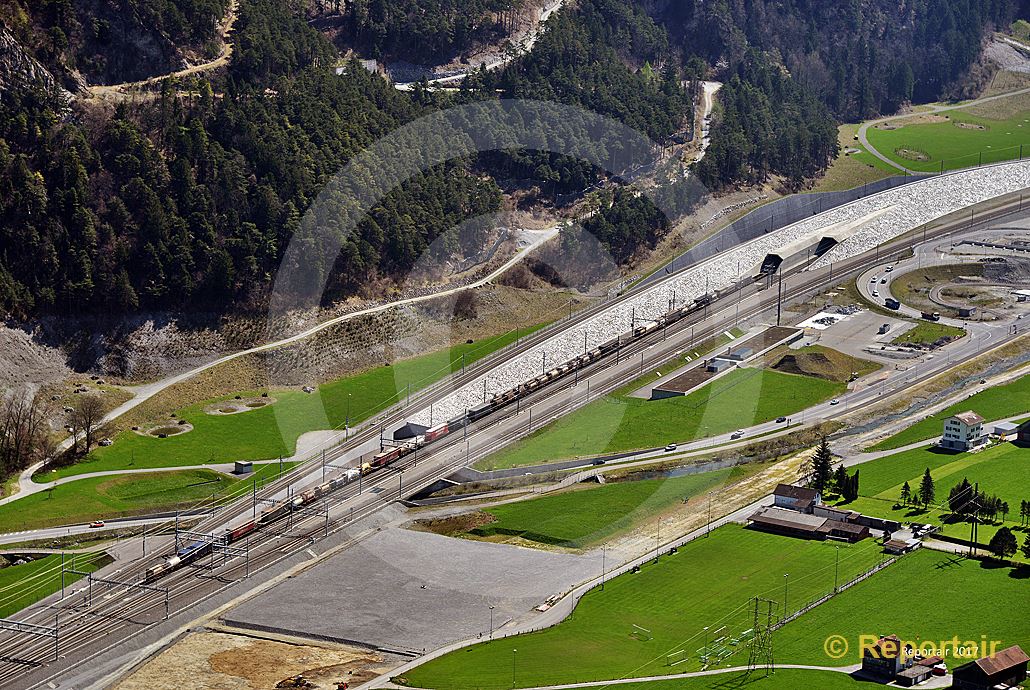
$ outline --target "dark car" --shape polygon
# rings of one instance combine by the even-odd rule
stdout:
[[[776,419],[777,424],[778,423],[783,423],[787,421],[787,419],[785,416],[781,416]]]

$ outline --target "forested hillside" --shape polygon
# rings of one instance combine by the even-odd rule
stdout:
[[[978,59],[984,37],[991,29],[1007,26],[1020,10],[1021,0],[664,0],[646,3],[674,37],[677,46],[687,54],[700,54],[713,63],[724,58],[732,68],[747,60],[750,47],[777,55],[796,81],[820,96],[838,119],[853,121],[895,111],[903,101],[932,101],[947,95]]]
[[[455,92],[401,91],[352,62],[337,75],[338,51],[303,18],[304,3],[240,0],[230,65],[118,105],[66,104],[52,88],[0,89],[0,312],[22,317],[54,312],[261,308],[290,236],[325,184],[351,157],[400,125],[442,108],[496,98],[538,99],[571,105],[615,118],[659,144],[691,138],[698,79],[714,76],[724,80],[709,150],[696,172],[710,190],[777,180],[795,190],[827,165],[837,150],[834,114],[843,117],[889,109],[902,100],[940,92],[974,61],[982,32],[1014,13],[1013,0],[909,0],[899,5],[880,0],[822,3],[805,0],[721,0],[663,4],[584,0],[554,15],[533,50],[497,70],[475,72]],[[496,180],[537,191],[540,204],[576,197],[607,174],[578,158],[511,148],[431,168],[387,195],[346,242],[331,272],[327,300],[363,291],[373,296],[408,270],[438,237],[464,220],[499,210],[503,198]],[[109,77],[154,67],[132,51],[153,42],[203,44],[210,40],[229,0],[46,0],[31,4],[4,4],[0,17],[44,65],[65,78],[78,68]],[[340,6],[374,52],[437,33],[443,42],[418,49],[449,50],[518,5],[507,0],[406,0],[397,4],[373,0]],[[586,227],[618,261],[628,261],[658,241],[673,222],[637,193],[608,189]],[[606,160],[614,160],[625,142],[596,140],[568,131],[554,133]],[[663,208],[685,213],[699,200],[697,187],[656,189]],[[462,236],[468,252],[481,237]],[[130,28],[143,22],[149,31],[130,35]]]
[[[79,72],[89,83],[102,84],[139,80],[178,68],[184,51],[213,52],[218,26],[229,5],[229,0],[5,0],[0,6],[0,19],[13,33],[21,45],[34,51],[34,57],[50,65],[63,68],[57,72],[70,85],[73,72]]]
[[[368,57],[399,59],[418,63],[437,64],[461,55],[476,45],[502,40],[514,26],[518,12],[523,6],[523,0],[355,0],[351,2],[336,0],[319,0],[315,4],[327,14],[342,16],[343,36],[348,44]]]
[[[419,107],[378,77],[354,66],[343,79],[319,61],[332,53],[329,44],[277,0],[247,0],[237,26],[235,56],[218,98],[205,80],[196,84],[195,97],[183,100],[167,89],[156,100],[133,109],[121,104],[113,113],[79,112],[66,121],[59,116],[61,104],[44,92],[7,92],[0,97],[0,311],[23,315],[35,312],[238,307],[261,304],[284,247],[304,211],[327,180],[349,156],[420,112]],[[467,217],[493,211],[500,202],[496,186],[471,174],[467,163],[458,161],[427,173],[391,194],[361,227],[362,235],[347,244],[332,285],[333,295],[374,284],[378,275],[406,270],[435,237]]]
[[[764,55],[752,50],[738,65],[719,93],[721,110],[714,128],[712,143],[706,156],[698,165],[698,174],[710,187],[720,188],[736,182],[756,183],[765,181],[771,173],[781,176],[791,189],[799,189],[805,179],[814,176],[826,167],[838,153],[837,124],[813,92],[770,63]]]

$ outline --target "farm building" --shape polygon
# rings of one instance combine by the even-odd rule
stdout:
[[[1030,658],[1019,646],[1013,646],[994,654],[963,665],[953,670],[953,687],[959,690],[989,690],[1000,687],[1006,688],[1019,686],[1027,677],[1027,669]]]
[[[869,529],[865,526],[828,519],[814,515],[778,507],[765,507],[750,516],[748,521],[751,528],[773,533],[807,539],[822,540],[831,538],[853,542],[861,541],[869,536]]]
[[[884,549],[888,554],[901,555],[913,551],[921,545],[920,539],[902,539],[892,538],[884,543]]]
[[[983,429],[984,418],[972,411],[966,411],[949,417],[944,421],[942,437],[940,443],[941,447],[949,449],[967,451],[977,448],[987,442],[987,437]]]
[[[1030,420],[1021,423],[1016,433],[1016,441],[1023,443],[1030,443]]]
[[[781,508],[808,513],[812,513],[815,506],[821,505],[821,497],[819,492],[813,489],[786,484],[779,484],[774,491],[774,506]]]

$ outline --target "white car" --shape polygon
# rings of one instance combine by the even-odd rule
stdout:
[[[893,271],[893,266],[887,266],[884,271],[888,273]]]
[[[664,450],[667,452],[671,452],[676,450],[678,446],[674,443],[667,445]]]
[[[874,289],[871,294],[872,294],[873,297],[878,297],[880,296],[878,290]]]
[[[832,399],[829,404],[832,406],[839,405],[840,402],[839,399],[834,398],[836,399]]]
[[[875,283],[879,280],[879,276],[875,275],[873,275],[870,280],[870,283]]]
[[[744,430],[740,429],[737,430],[731,434],[731,439],[737,439],[742,438],[745,434]]]

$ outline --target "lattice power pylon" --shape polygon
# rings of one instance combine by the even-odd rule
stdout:
[[[750,676],[757,668],[764,667],[767,675],[775,671],[772,636],[775,602],[771,600],[755,597],[753,601],[753,632],[749,643],[750,651],[746,676]]]

